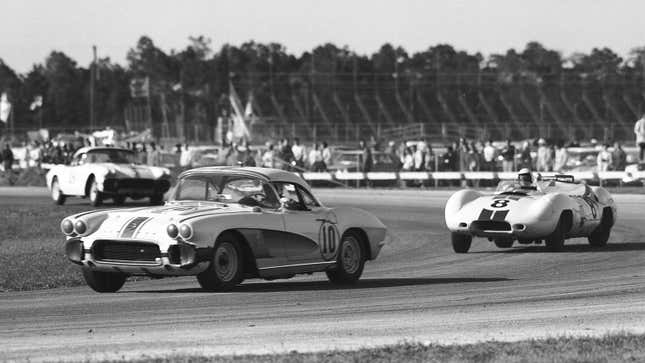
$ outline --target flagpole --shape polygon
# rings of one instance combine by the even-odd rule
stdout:
[[[95,90],[96,74],[95,76],[96,70],[97,52],[97,48],[94,44],[92,47],[93,56],[93,60],[90,69],[90,133],[94,129],[95,121]]]

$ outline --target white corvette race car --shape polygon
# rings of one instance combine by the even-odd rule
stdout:
[[[352,283],[360,278],[366,260],[375,260],[386,240],[386,227],[372,214],[356,208],[327,208],[313,196],[309,187],[301,178],[290,172],[274,169],[226,167],[206,167],[189,170],[181,174],[166,206],[115,210],[92,211],[67,217],[61,223],[61,229],[67,237],[66,255],[72,262],[81,266],[87,285],[99,292],[113,292],[120,289],[129,275],[169,276],[196,275],[198,282],[204,289],[212,291],[230,290],[245,278],[262,278],[266,279],[287,278],[297,274],[325,271],[332,282],[341,284]]]
[[[163,197],[170,187],[170,171],[165,168],[136,164],[134,152],[126,149],[106,147],[85,147],[76,151],[70,165],[57,165],[50,169],[46,176],[46,181],[51,193],[52,199],[59,205],[63,204],[68,196],[88,197],[92,205],[98,206],[107,198],[112,198],[115,204],[122,205],[126,197],[137,199],[149,197],[152,204],[158,204],[163,201]]]
[[[591,187],[585,184],[575,183],[571,175],[557,175],[553,177],[544,178],[530,186],[525,186],[513,181],[500,182],[494,195],[485,195],[475,190],[461,190],[452,195],[447,202],[445,209],[445,221],[450,231],[453,249],[458,253],[465,253],[469,250],[473,237],[484,237],[494,242],[497,247],[510,249],[516,240],[522,244],[541,243],[543,239],[549,250],[556,251],[563,247],[565,239],[577,237],[586,237],[592,246],[604,246],[608,241],[611,229],[617,218],[615,204],[610,194],[602,187]]]

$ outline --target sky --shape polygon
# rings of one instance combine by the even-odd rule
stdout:
[[[448,43],[459,49],[486,55],[504,52],[511,47],[521,51],[528,41],[536,41],[567,56],[575,52],[588,52],[595,47],[609,47],[625,58],[633,47],[645,46],[645,1],[631,0],[446,0],[440,1],[424,0],[213,0],[0,0],[2,34],[0,38],[0,59],[20,73],[25,73],[36,63],[41,63],[52,50],[63,51],[85,67],[91,60],[91,48],[94,43],[98,48],[99,57],[107,57],[124,65],[128,49],[134,46],[141,35],[149,35],[157,46],[167,51],[186,48],[189,36],[203,35],[211,39],[214,50],[226,43],[238,45],[246,41],[278,42],[286,46],[287,50],[297,54],[329,41],[339,46],[345,45],[361,54],[371,54],[386,42],[403,46],[410,54],[440,43]]]

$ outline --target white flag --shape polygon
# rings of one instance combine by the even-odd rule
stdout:
[[[233,136],[236,138],[250,138],[250,133],[246,125],[242,108],[241,102],[234,87],[232,83],[229,84],[230,89],[229,98],[233,111],[232,115],[233,123]]]
[[[12,106],[8,99],[7,95],[6,93],[2,93],[0,97],[0,121],[6,123],[8,122],[11,111]]]
[[[245,119],[250,119],[254,116],[252,103],[253,101],[253,95],[252,93],[250,94],[245,107],[244,115]]]

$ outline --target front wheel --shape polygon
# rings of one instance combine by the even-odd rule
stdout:
[[[548,250],[552,252],[557,252],[562,250],[564,246],[565,238],[565,234],[563,226],[562,218],[560,218],[556,227],[552,234],[545,238],[545,244]]]
[[[197,279],[201,287],[208,291],[229,291],[243,281],[243,257],[241,251],[236,242],[224,241],[217,241],[213,250],[213,259],[206,270],[197,275]]]
[[[513,246],[514,242],[514,240],[510,239],[496,239],[495,241],[494,239],[494,244],[499,248],[510,248]]]
[[[366,259],[366,252],[358,237],[351,233],[349,233],[342,237],[337,258],[336,268],[334,270],[326,271],[326,273],[330,281],[335,284],[344,285],[353,284],[357,282],[361,277]]]
[[[455,233],[451,233],[451,239],[452,245],[454,252],[459,253],[466,253],[468,252],[472,242],[472,237],[471,235]]]
[[[96,207],[101,205],[103,200],[103,196],[101,192],[99,191],[98,186],[98,185],[94,179],[92,179],[89,191],[89,198],[91,205]]]
[[[83,268],[82,270],[83,276],[88,286],[97,292],[104,293],[117,292],[124,284],[126,279],[126,275],[120,273],[93,271],[88,268]]]
[[[51,195],[53,200],[55,204],[59,205],[63,205],[64,204],[66,200],[66,196],[65,196],[60,188],[59,183],[56,177],[54,177],[54,178],[51,185]]]

